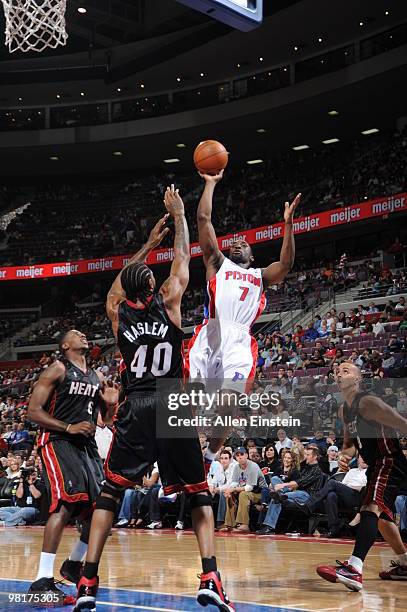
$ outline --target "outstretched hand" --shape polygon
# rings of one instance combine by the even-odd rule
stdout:
[[[164,203],[167,210],[169,214],[173,217],[178,214],[184,214],[184,204],[182,199],[179,193],[179,189],[175,189],[175,185],[171,183],[171,187],[167,187],[166,191],[164,195]]]
[[[285,223],[292,223],[294,216],[295,211],[299,204],[301,199],[301,193],[298,193],[291,204],[288,203],[290,202],[285,202],[284,219]]]
[[[223,168],[220,172],[214,175],[211,175],[200,172],[198,172],[201,177],[207,182],[205,183],[211,183],[216,184],[222,179],[224,172]]]
[[[119,388],[118,384],[111,381],[103,381],[101,388],[99,392],[100,398],[104,401],[106,405],[110,406],[111,405],[115,405],[118,403],[119,393]]]
[[[151,248],[155,248],[162,242],[163,238],[167,235],[170,230],[165,227],[166,222],[169,216],[169,213],[166,213],[156,224],[151,231],[148,239],[148,243]]]

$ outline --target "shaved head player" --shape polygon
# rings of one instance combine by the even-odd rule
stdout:
[[[338,566],[319,566],[316,571],[323,578],[331,582],[340,582],[352,591],[360,591],[363,586],[362,575],[363,563],[377,536],[377,529],[392,548],[396,556],[389,570],[379,573],[381,579],[398,581],[407,580],[407,552],[393,517],[393,506],[399,491],[407,487],[407,461],[401,449],[397,433],[407,436],[407,420],[381,399],[370,392],[361,390],[362,377],[359,368],[352,363],[344,362],[339,367],[334,376],[344,399],[341,414],[344,427],[344,447],[342,452],[349,458],[357,451],[367,465],[367,492],[360,511],[361,517],[353,552],[347,562],[338,562]]]
[[[213,196],[216,184],[220,181],[224,171],[215,176],[201,174],[205,181],[205,187],[198,206],[197,217],[200,244],[206,269],[206,274],[208,301],[203,324],[198,326],[189,344],[188,358],[186,364],[190,380],[202,383],[212,380],[219,381],[223,390],[235,392],[244,391],[255,375],[258,349],[256,340],[251,334],[251,327],[264,310],[266,302],[264,291],[268,286],[282,282],[293,266],[295,254],[293,227],[293,217],[300,200],[301,193],[297,195],[291,205],[286,201],[284,215],[285,226],[283,242],[279,261],[272,263],[265,268],[252,268],[254,259],[251,247],[243,238],[235,241],[231,247],[227,258],[220,250],[211,218]],[[210,441],[209,448],[206,452],[206,459],[212,460],[222,444],[229,430],[220,428]]]
[[[211,604],[226,612],[233,612],[234,608],[225,594],[217,568],[214,543],[214,519],[198,434],[187,438],[157,437],[156,418],[162,412],[164,419],[168,414],[164,395],[158,392],[157,380],[167,378],[181,390],[182,360],[181,300],[189,280],[189,264],[190,256],[189,237],[182,199],[172,185],[165,193],[165,205],[175,222],[174,256],[170,275],[157,292],[154,275],[144,261],[151,249],[158,245],[168,230],[164,228],[165,216],[153,230],[147,243],[122,271],[114,282],[107,298],[107,309],[124,363],[122,377],[125,400],[120,406],[115,423],[115,432],[105,465],[106,479],[93,516],[87,556],[82,577],[79,584],[75,612],[95,610],[98,585],[98,565],[123,490],[140,482],[152,464],[157,460],[165,495],[183,490],[189,497],[193,527],[197,536],[202,562],[202,571],[197,600],[203,606]]]

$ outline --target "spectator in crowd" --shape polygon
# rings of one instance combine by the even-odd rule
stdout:
[[[395,364],[395,359],[391,352],[387,347],[383,352],[382,360],[382,364],[381,364],[384,371],[387,375],[391,375],[391,371]]]
[[[12,457],[9,461],[9,466],[6,471],[7,478],[13,480],[17,478],[20,478],[21,474],[21,464],[17,457],[12,456]]]
[[[261,455],[257,447],[252,447],[248,449],[248,455],[249,459],[259,465],[260,465],[261,461]]]
[[[303,502],[308,501],[310,497],[320,490],[324,481],[324,475],[318,464],[318,451],[313,448],[307,448],[305,452],[305,458],[306,464],[301,470],[299,477],[295,480],[290,481],[286,483],[282,482],[274,484],[271,494],[272,499],[263,522],[263,527],[255,533],[258,535],[269,535],[275,533],[276,525],[282,509],[282,502],[297,500]]]
[[[329,463],[329,473],[332,474],[338,467],[338,447],[334,445],[332,445],[328,447],[327,452],[327,456]]]
[[[262,469],[263,473],[267,473],[271,472],[274,473],[276,469],[280,467],[280,463],[278,458],[278,454],[275,448],[274,443],[268,443],[264,449],[264,458],[260,465],[261,470]]]
[[[305,362],[305,368],[313,368],[324,367],[325,365],[325,361],[323,357],[320,352],[316,349],[313,349],[311,354],[309,358]]]
[[[406,418],[407,412],[407,394],[405,389],[401,388],[398,390],[397,399],[397,409],[400,414]]]
[[[140,509],[142,501],[149,491],[151,489],[157,486],[159,489],[159,472],[157,463],[155,463],[149,475],[143,477],[142,486],[138,486],[133,488],[129,488],[125,490],[119,513],[118,520],[115,526],[123,528],[128,526],[132,520],[133,508]],[[139,512],[137,511],[137,516],[135,517],[138,522],[137,527],[142,523],[142,517],[139,516]]]
[[[279,465],[275,467],[273,474],[267,473],[265,476],[268,487],[264,487],[261,492],[261,510],[258,521],[261,526],[265,516],[265,511],[271,499],[271,492],[274,491],[274,486],[280,483],[298,479],[300,474],[300,470],[299,455],[291,449],[282,449]]]
[[[285,430],[280,428],[277,432],[277,436],[278,440],[275,445],[275,449],[278,455],[280,455],[281,450],[284,448],[291,448],[292,446],[292,441],[287,435]]]
[[[41,498],[45,491],[45,487],[38,475],[35,469],[28,473],[24,473],[19,477],[18,486],[15,493],[16,501],[16,506],[4,507],[0,508],[0,525],[8,527],[30,524],[34,523],[39,518]]]
[[[259,466],[248,458],[247,452],[244,447],[239,447],[235,453],[235,457],[238,463],[233,470],[231,487],[226,488],[223,492],[227,502],[227,507],[225,519],[225,530],[232,530],[234,527],[237,532],[249,532],[249,511],[250,503],[258,503],[261,498],[261,489],[266,486],[266,481],[262,472]]]
[[[401,316],[399,315],[403,315],[406,309],[406,305],[405,298],[404,296],[401,296],[395,306],[396,315]]]
[[[322,431],[318,430],[317,429],[314,433],[314,437],[309,441],[309,445],[313,445],[317,447],[323,455],[327,450],[327,442]]]
[[[340,530],[340,524],[338,516],[339,502],[341,509],[349,509],[358,508],[361,502],[360,492],[367,484],[366,472],[367,466],[359,456],[358,460],[358,467],[348,470],[341,482],[331,477],[321,489],[304,502],[294,499],[293,502],[296,506],[309,515],[313,514],[323,500],[328,517],[328,537],[335,538],[339,536]]]
[[[402,347],[403,346],[403,342],[398,337],[396,333],[392,333],[389,340],[388,347],[389,350],[394,352],[398,352]]]
[[[209,473],[208,476],[208,483],[210,492],[212,496],[218,495],[218,499],[219,499],[216,522],[217,528],[224,527],[226,511],[226,499],[222,492],[231,487],[233,470],[237,462],[233,459],[231,450],[223,448],[220,453],[220,457],[219,464],[222,470],[217,470],[214,476],[209,479]]]

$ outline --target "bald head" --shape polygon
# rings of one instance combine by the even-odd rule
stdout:
[[[362,379],[361,369],[352,362],[342,362],[337,368],[335,372],[335,379],[339,386],[341,390],[349,389],[351,387],[358,387]]]

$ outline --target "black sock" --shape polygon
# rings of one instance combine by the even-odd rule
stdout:
[[[85,562],[83,572],[83,576],[88,579],[91,579],[97,576],[99,563],[91,562]]]
[[[217,566],[216,559],[215,555],[210,558],[202,558],[202,565],[203,573],[206,574],[213,571],[217,571]]]
[[[355,545],[352,555],[364,561],[370,549],[373,545],[377,536],[378,522],[378,517],[374,512],[366,511],[361,511],[361,519],[357,534]]]

